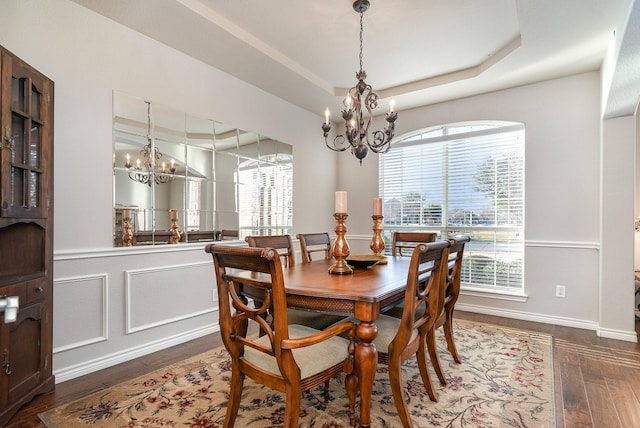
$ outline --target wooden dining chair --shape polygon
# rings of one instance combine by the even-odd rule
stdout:
[[[461,362],[454,340],[453,329],[453,315],[456,303],[460,293],[460,287],[462,264],[465,246],[470,240],[470,236],[458,236],[449,239],[450,245],[448,259],[448,265],[444,297],[444,306],[443,311],[435,322],[434,328],[429,334],[433,334],[437,328],[442,327],[444,332],[448,349],[456,363],[460,364]]]
[[[275,235],[271,236],[249,236],[245,239],[250,247],[275,248],[284,262],[284,266],[288,267],[295,264],[295,257],[293,241],[290,235]],[[341,316],[309,311],[294,309],[289,309],[288,314],[289,322],[293,324],[299,324],[321,330],[331,325],[344,319],[345,317]]]
[[[410,256],[411,252],[403,254],[402,249],[410,250],[420,243],[426,243],[435,241],[437,237],[437,233],[433,232],[404,232],[396,231],[393,233],[392,248],[392,256],[400,255],[401,256],[405,255]]]
[[[300,244],[303,261],[311,262],[312,258],[311,254],[315,252],[324,252],[324,258],[328,260],[332,258],[331,249],[331,241],[328,233],[309,233],[305,234],[296,234]]]
[[[299,416],[302,392],[323,384],[342,372],[346,372],[345,386],[348,394],[350,423],[355,426],[355,402],[357,391],[357,380],[354,368],[354,349],[355,323],[343,322],[322,331],[299,325],[289,325],[287,317],[286,298],[281,260],[274,248],[258,248],[238,247],[209,244],[204,249],[213,257],[219,301],[219,322],[222,341],[232,360],[229,401],[223,427],[233,427],[239,410],[244,380],[247,376],[256,382],[286,394],[284,421],[284,427],[297,428]],[[243,287],[250,287],[255,291],[261,292],[264,298],[259,307],[250,307],[242,293]],[[266,334],[257,338],[246,337],[250,321],[257,323]],[[273,325],[266,322],[264,316],[267,310],[273,310]],[[348,339],[339,336],[347,333]]]
[[[411,252],[417,244],[433,242],[437,239],[437,233],[433,232],[400,232],[396,231],[393,233],[392,248],[392,256],[411,256]],[[386,315],[393,316],[401,319],[403,311],[403,301],[390,308],[385,308],[382,312]],[[405,253],[401,252],[404,248]]]
[[[447,261],[450,241],[439,241],[435,242],[419,244],[414,248],[408,272],[402,317],[398,318],[382,314],[376,321],[378,333],[373,342],[378,350],[378,362],[389,365],[389,377],[393,398],[403,427],[413,427],[405,398],[401,364],[415,354],[417,360],[421,377],[429,398],[433,401],[437,401],[437,396],[432,385],[429,372],[427,358],[432,356],[429,347],[435,348],[434,335],[430,334],[438,317],[442,313],[444,304],[444,290],[447,273]],[[437,353],[430,359],[437,374],[442,372]],[[446,384],[444,377],[439,375],[440,384]],[[425,287],[418,286],[424,282]]]
[[[283,265],[286,267],[291,266],[295,264],[295,254],[293,241],[290,235],[286,234],[286,235],[256,236],[247,236],[245,239],[250,247],[271,248],[276,249],[278,253],[283,260]]]

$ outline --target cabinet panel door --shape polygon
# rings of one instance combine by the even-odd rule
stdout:
[[[2,139],[0,153],[2,168],[0,183],[1,196],[0,207],[0,216],[7,217],[47,218],[49,210],[49,187],[51,151],[49,143],[52,137],[52,107],[51,84],[49,80],[17,59],[6,53],[2,53],[2,80],[0,84],[2,103],[1,125]]]
[[[49,363],[48,358],[44,355],[41,345],[43,338],[43,320],[46,314],[42,313],[45,309],[43,304],[35,304],[24,308],[20,308],[17,321],[2,327],[9,330],[9,348],[3,350],[3,363],[2,376],[6,376],[8,381],[8,399],[10,405],[38,386],[43,379],[43,371],[48,368]]]

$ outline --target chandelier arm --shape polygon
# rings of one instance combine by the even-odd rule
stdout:
[[[375,153],[385,153],[389,151],[391,143],[390,139],[385,139],[386,133],[380,130],[378,130],[373,133],[374,143],[369,144],[369,148]]]
[[[337,135],[334,139],[332,143],[332,145],[330,145],[328,140],[326,136],[325,137],[325,146],[334,151],[340,152],[345,151],[352,146],[349,143],[347,146],[347,139],[342,135]]]
[[[389,126],[385,127],[383,131],[378,130],[374,134],[374,144],[371,145],[371,150],[377,153],[387,153],[391,147],[391,141],[395,132],[393,124]]]
[[[353,104],[350,108],[350,112],[355,116],[355,123],[358,124],[360,119],[361,113],[361,99],[359,91],[359,87],[356,85],[349,90],[349,95],[351,99]]]
[[[378,107],[378,95],[374,92],[373,91],[370,85],[367,85],[367,90],[368,92],[365,98],[365,105],[370,117],[372,116],[372,111]]]
[[[362,119],[361,122],[359,129],[359,141],[363,142],[364,143],[368,146],[372,145],[371,144],[369,138],[369,130],[371,123],[371,116],[368,116],[366,120]]]
[[[397,113],[393,112],[388,112],[386,116],[387,121],[387,125],[382,132],[379,130],[374,133],[374,143],[370,145],[370,147],[374,153],[386,153],[390,149],[390,145],[391,141],[394,136],[395,132],[395,121],[397,117]]]
[[[135,173],[134,171],[133,177],[131,171],[129,171],[128,175],[131,180],[144,184],[151,186],[151,182],[149,174],[141,172],[141,170],[136,168]]]
[[[352,144],[348,137],[348,128],[345,132],[345,135],[338,135],[334,138],[332,142],[333,146],[329,144],[328,136],[331,129],[331,124],[325,122],[322,126],[324,137],[326,147],[334,151],[338,151],[339,152],[347,150]],[[343,111],[343,116],[348,112]],[[348,147],[345,143],[349,142]]]
[[[369,112],[370,112],[378,107],[378,101],[379,97],[378,97],[377,93],[374,92],[371,86],[372,85],[366,84],[366,90],[368,91],[366,97],[365,96],[366,104],[370,107],[368,108]]]

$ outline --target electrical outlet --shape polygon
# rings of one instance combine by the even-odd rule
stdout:
[[[216,290],[212,290],[212,302],[216,302]]]
[[[556,297],[558,297],[562,298],[566,297],[566,286],[564,285],[556,285]]]

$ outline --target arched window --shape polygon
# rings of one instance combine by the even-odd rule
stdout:
[[[386,241],[394,230],[414,230],[437,231],[443,239],[458,234],[470,235],[472,240],[465,249],[462,282],[469,286],[516,291],[523,289],[524,215],[524,124],[510,122],[484,122],[450,124],[426,129],[406,137],[395,143],[390,151],[379,159],[380,195],[383,199]]]

